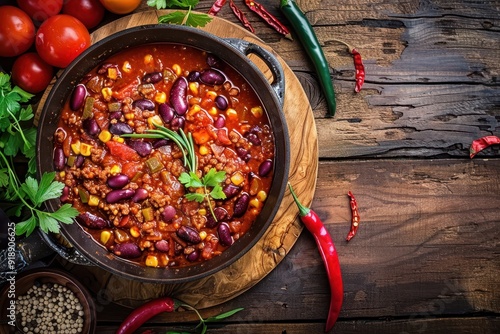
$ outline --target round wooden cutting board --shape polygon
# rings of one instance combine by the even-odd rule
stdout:
[[[90,289],[99,295],[105,294],[107,300],[129,307],[136,307],[150,299],[167,295],[174,297],[199,309],[218,305],[235,297],[252,287],[272,271],[290,250],[302,231],[302,226],[297,216],[298,211],[288,190],[287,190],[274,221],[258,243],[235,263],[211,276],[196,281],[174,285],[144,283],[125,279],[114,275],[98,267],[76,265],[63,260],[64,266],[77,277]],[[291,146],[291,153],[289,180],[304,205],[309,205],[312,201],[316,185],[318,166],[318,149],[316,128],[312,111],[307,97],[295,75],[281,58],[254,35],[243,28],[223,19],[215,17],[203,30],[223,38],[240,38],[262,46],[273,53],[282,64],[285,74],[286,88],[285,93],[284,112],[288,126]],[[140,25],[158,23],[158,15],[163,15],[169,11],[145,11],[121,18],[95,31],[92,35],[93,43],[118,31]],[[258,59],[254,59],[251,54],[250,59],[270,78],[270,70]]]

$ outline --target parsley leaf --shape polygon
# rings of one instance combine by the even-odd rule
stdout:
[[[156,9],[173,8],[178,8],[187,10],[185,11],[176,11],[159,17],[158,20],[159,23],[165,23],[181,25],[185,25],[195,27],[203,27],[213,19],[208,14],[202,13],[193,13],[192,10],[199,2],[199,0],[148,0],[147,4],[152,7],[156,7]]]
[[[24,106],[33,96],[17,86],[11,87],[10,76],[4,73],[0,73],[0,199],[9,202],[9,208],[6,213],[10,216],[20,217],[24,213],[27,218],[16,224],[16,234],[29,236],[38,225],[42,231],[59,233],[59,222],[67,224],[72,223],[78,211],[69,204],[65,204],[55,212],[44,212],[42,208],[45,201],[61,196],[64,184],[55,180],[55,172],[43,174],[39,182],[34,177],[36,171],[35,154],[36,129],[29,121],[33,119],[34,115],[31,105]],[[28,170],[23,181],[15,171],[14,158],[19,156],[27,160]]]

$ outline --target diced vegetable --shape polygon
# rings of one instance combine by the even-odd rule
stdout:
[[[164,165],[160,162],[158,158],[154,157],[152,157],[147,160],[146,161],[145,163],[148,169],[151,173],[155,173],[160,171],[160,170],[164,168]]]

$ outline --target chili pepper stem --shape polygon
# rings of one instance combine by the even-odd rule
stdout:
[[[289,182],[288,184],[289,188],[293,198],[299,210],[299,215],[302,217],[306,215],[310,212],[310,209],[301,204],[301,203],[295,193],[291,184]]]

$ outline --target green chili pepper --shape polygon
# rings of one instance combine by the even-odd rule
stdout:
[[[335,92],[330,74],[329,65],[314,31],[310,23],[294,0],[281,0],[280,8],[286,18],[287,18],[301,43],[304,47],[306,52],[314,65],[316,71],[327,102],[328,110],[328,115],[331,117],[335,116],[336,106]]]

